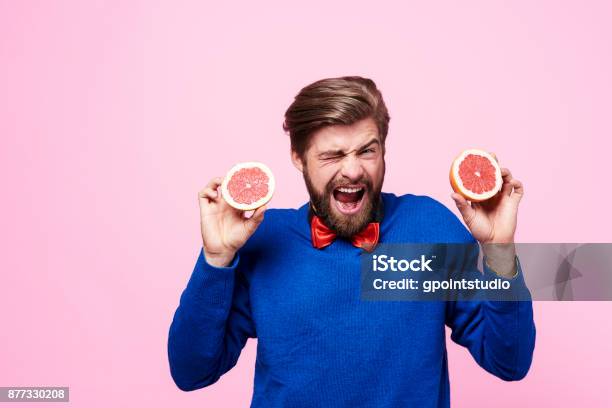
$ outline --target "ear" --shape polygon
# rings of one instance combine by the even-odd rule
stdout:
[[[297,169],[301,172],[303,172],[304,164],[301,157],[300,156],[295,150],[291,149],[291,158],[292,162]]]

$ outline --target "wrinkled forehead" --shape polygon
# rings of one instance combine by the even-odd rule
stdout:
[[[374,140],[381,142],[377,126],[372,119],[368,118],[351,125],[340,125],[328,126],[320,129],[312,135],[310,143],[310,151],[315,155],[323,152],[334,151],[342,152],[346,153],[360,148]]]

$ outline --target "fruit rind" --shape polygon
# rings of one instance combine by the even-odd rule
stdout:
[[[264,205],[269,202],[273,195],[275,187],[275,180],[272,172],[268,166],[260,162],[253,161],[251,162],[246,162],[238,163],[229,170],[223,180],[221,187],[221,192],[224,199],[230,206],[239,210],[246,211],[254,210]],[[239,203],[233,200],[228,188],[228,183],[236,172],[242,169],[249,168],[253,168],[255,167],[261,169],[268,177],[268,193],[260,199],[252,203],[248,204]]]
[[[460,194],[465,198],[473,202],[480,202],[488,200],[497,194],[501,189],[503,182],[501,174],[501,169],[495,157],[483,150],[477,149],[467,149],[457,156],[453,162],[450,169],[449,176],[450,182],[453,189],[456,193]],[[476,193],[469,190],[463,186],[461,179],[458,174],[459,166],[468,154],[483,156],[489,159],[495,168],[495,187],[491,190],[481,194]]]

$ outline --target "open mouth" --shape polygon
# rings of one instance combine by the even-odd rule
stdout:
[[[357,213],[362,207],[364,201],[365,191],[365,186],[361,185],[357,185],[353,186],[343,186],[337,187],[333,190],[332,197],[337,209],[343,214],[348,215]]]

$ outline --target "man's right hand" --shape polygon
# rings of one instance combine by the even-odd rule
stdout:
[[[229,265],[235,255],[237,250],[241,248],[255,231],[263,219],[266,206],[258,208],[251,217],[246,218],[244,212],[231,207],[222,197],[219,188],[223,180],[220,176],[210,181],[206,187],[198,193],[201,219],[201,228],[203,243],[203,250],[207,263],[214,266],[221,267]]]

